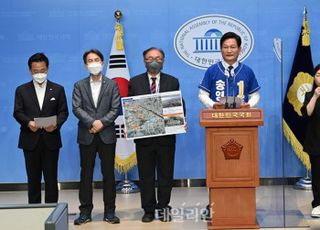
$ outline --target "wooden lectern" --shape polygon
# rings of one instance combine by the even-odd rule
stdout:
[[[206,128],[206,171],[207,175],[206,180],[207,186],[209,190],[209,199],[212,217],[212,221],[208,223],[208,229],[225,229],[260,228],[256,221],[256,193],[255,189],[259,184],[259,158],[258,135],[258,126],[263,125],[263,111],[259,109],[208,109],[201,111],[200,126]]]

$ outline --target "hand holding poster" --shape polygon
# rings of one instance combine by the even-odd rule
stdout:
[[[170,92],[158,93],[122,98],[122,102],[124,117],[124,121],[126,132],[126,139],[134,139],[174,134],[185,133],[185,120],[182,99],[180,91],[172,91]]]

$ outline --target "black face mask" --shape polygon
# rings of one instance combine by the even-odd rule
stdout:
[[[154,61],[150,62],[146,62],[146,67],[148,72],[154,73],[158,73],[162,70],[163,66],[163,63],[161,62]]]

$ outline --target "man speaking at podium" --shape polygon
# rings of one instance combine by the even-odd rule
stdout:
[[[241,49],[241,40],[240,36],[232,32],[226,32],[221,38],[220,42],[221,52],[223,60],[209,67],[206,72],[204,77],[199,86],[199,99],[207,108],[220,107],[228,109],[230,108],[247,107],[255,107],[260,99],[260,95],[258,91],[260,87],[251,68],[239,62],[238,59]]]

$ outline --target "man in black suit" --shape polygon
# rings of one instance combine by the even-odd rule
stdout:
[[[155,211],[157,210],[160,221],[171,221],[170,206],[169,206],[173,181],[175,147],[176,138],[174,134],[165,136],[137,139],[135,140],[138,165],[138,169],[140,182],[139,183],[141,190],[141,203],[145,213],[142,218],[142,222],[150,222],[154,220],[155,216]],[[131,78],[129,84],[129,96],[133,96],[146,94],[179,90],[179,83],[177,78],[161,72],[163,65],[165,54],[160,48],[151,47],[143,52],[143,57],[147,72]],[[158,184],[157,197],[155,193],[155,169],[157,172],[157,180]]]
[[[58,199],[57,170],[58,166],[59,150],[62,146],[60,134],[60,128],[66,120],[68,116],[67,102],[64,89],[62,86],[47,80],[49,62],[47,57],[42,53],[36,53],[29,58],[28,63],[29,69],[32,76],[33,80],[17,87],[15,94],[14,117],[21,125],[20,130],[19,143],[18,147],[23,149],[28,180],[28,199],[29,203],[41,203],[41,180],[43,172],[45,186],[45,203],[56,203]],[[57,120],[56,124],[51,124],[46,127],[38,127],[34,119],[35,118],[57,115]]]
[[[83,56],[83,60],[86,67],[90,74],[89,76],[75,83],[73,93],[72,103],[73,107],[73,112],[79,120],[78,125],[78,136],[77,140],[80,148],[80,156],[81,172],[79,196],[80,202],[80,215],[74,222],[75,225],[80,225],[92,221],[91,214],[93,208],[92,197],[92,185],[94,166],[97,152],[101,161],[101,170],[103,178],[104,221],[113,224],[121,223],[119,219],[115,214],[115,202],[116,196],[114,171],[116,139],[115,125],[114,121],[118,116],[120,108],[120,96],[118,87],[114,81],[102,75],[104,57],[100,51],[95,48],[85,52]]]

